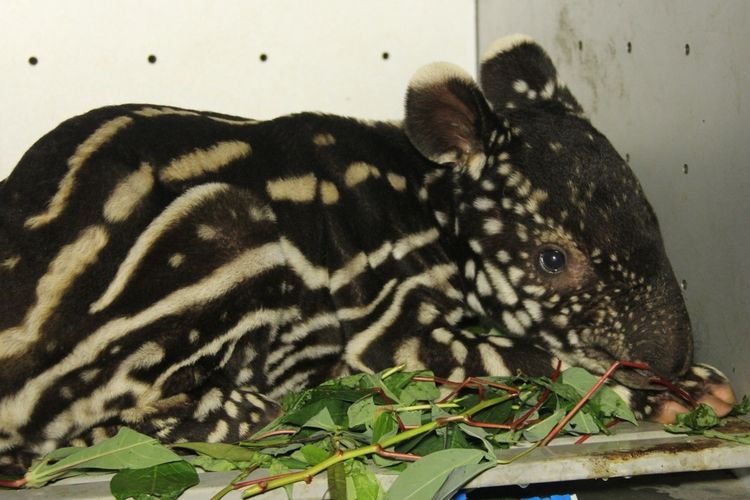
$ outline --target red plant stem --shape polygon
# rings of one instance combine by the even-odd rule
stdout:
[[[15,480],[0,480],[0,486],[8,488],[20,488],[26,485],[27,481],[26,477]]]
[[[383,398],[397,421],[398,426],[401,432],[402,431],[409,429],[403,422],[398,413],[398,412],[393,411],[393,401],[390,399],[382,388],[372,387],[371,390],[375,393],[379,394]]]
[[[590,438],[593,434],[585,434],[580,437],[576,440],[574,444],[577,445],[581,444]],[[604,425],[608,428],[609,428],[613,427],[621,422],[621,420],[614,420]]]
[[[476,388],[479,393],[480,400],[484,400],[484,392],[485,386],[501,389],[513,394],[519,394],[519,389],[492,381],[485,380],[477,377],[469,377],[460,382],[453,381],[438,377],[414,376],[411,381],[432,382],[436,384],[453,386],[455,388],[443,398],[436,403],[440,404],[449,401],[457,395],[463,388]]]
[[[267,432],[258,436],[251,437],[248,441],[259,441],[263,439],[277,435],[291,435],[296,434],[299,430],[287,429],[276,430]]]
[[[380,445],[376,445],[376,454],[385,458],[390,458],[400,460],[414,461],[418,460],[423,457],[415,454],[407,453],[393,452],[385,450]]]
[[[272,480],[277,479],[291,475],[296,473],[294,472],[287,472],[289,473],[284,473],[255,479],[237,483],[233,484],[233,489],[239,489],[250,486],[257,485],[264,489],[262,485],[267,483]]]
[[[545,403],[551,394],[550,389],[546,387],[536,404],[521,417],[515,421],[511,423],[513,430],[516,430],[523,426],[524,422]],[[558,359],[557,365],[550,378],[554,382],[556,382],[561,372],[562,361]]]
[[[668,389],[690,404],[694,408],[698,406],[699,402],[694,399],[691,395],[681,388],[674,384],[668,380],[661,377],[656,377],[651,381],[654,383],[665,386]]]
[[[545,446],[561,431],[580,409],[605,382],[612,374],[615,370],[622,366],[647,370],[651,370],[647,364],[627,361],[615,361],[609,368],[599,379],[594,385],[574,407],[552,431],[540,442],[540,446]]]
[[[467,417],[464,421],[467,425],[475,427],[487,428],[500,429],[512,429],[512,424],[501,424],[485,422],[476,421],[472,419]]]

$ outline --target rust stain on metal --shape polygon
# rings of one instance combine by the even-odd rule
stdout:
[[[597,458],[600,458],[612,461],[626,461],[657,453],[672,454],[691,452],[698,452],[703,450],[720,446],[722,442],[720,440],[705,438],[681,442],[666,443],[639,448],[609,452],[597,454]]]
[[[742,419],[738,418],[731,418],[726,420],[724,424],[716,428],[716,430],[727,433],[732,434],[745,434],[750,433],[750,423]]]

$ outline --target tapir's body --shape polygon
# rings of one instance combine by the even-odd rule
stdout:
[[[264,122],[158,106],[132,105],[103,108],[69,120],[35,144],[0,188],[0,277],[5,291],[0,306],[0,451],[23,456],[44,453],[79,436],[96,437],[126,424],[164,439],[235,440],[245,437],[276,411],[271,401],[287,392],[350,371],[375,371],[400,364],[460,380],[469,375],[549,374],[558,361],[601,372],[616,358],[648,362],[656,373],[675,380],[687,374],[693,359],[689,320],[661,242],[657,222],[633,174],[606,139],[587,122],[541,49],[524,37],[503,40],[487,57],[482,70],[484,96],[469,78],[450,65],[433,65],[419,72],[409,86],[405,123],[366,122],[327,115],[299,114]],[[663,399],[644,391],[652,388],[644,374],[621,373],[622,392],[636,411],[647,414]],[[508,336],[475,336],[464,326],[490,321]],[[690,371],[693,378],[720,382],[719,375],[705,367]]]

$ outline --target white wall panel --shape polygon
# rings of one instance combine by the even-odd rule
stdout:
[[[478,0],[479,51],[498,36],[520,31],[535,37],[549,52],[560,72],[597,127],[607,135],[623,156],[628,156],[658,214],[669,253],[678,278],[687,284],[686,297],[696,336],[697,359],[719,366],[732,378],[739,393],[750,393],[750,230],[750,30],[750,2],[742,0],[700,1],[658,0],[599,1],[595,0]]]
[[[437,60],[448,60],[473,70],[475,63],[475,3],[468,0],[314,0],[118,0],[1,0],[0,13],[0,179],[5,177],[31,143],[64,119],[102,105],[129,102],[147,102],[223,112],[257,118],[267,118],[296,111],[317,110],[379,119],[400,118],[407,81],[420,65]],[[148,63],[148,55],[156,55],[156,63]],[[38,60],[35,66],[28,62],[32,56]]]

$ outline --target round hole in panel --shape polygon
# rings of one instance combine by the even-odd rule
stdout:
[[[268,59],[268,55],[265,53],[261,53],[259,57],[259,58],[261,62],[266,62]]]
[[[157,55],[151,54],[147,57],[147,61],[151,64],[155,64],[157,61],[157,57],[155,56]]]
[[[29,57],[28,62],[29,65],[34,66],[38,64],[38,58],[34,56],[30,56],[32,57]]]
[[[686,43],[685,46],[685,55],[689,55],[690,53],[690,45]]]
[[[386,52],[383,52],[381,56],[383,60],[387,60],[391,57],[390,56],[389,52],[385,51]]]
[[[688,164],[683,164],[682,170],[684,174],[688,174],[689,169]]]
[[[683,279],[680,284],[681,288],[683,291],[687,291],[688,286],[687,281]]]
[[[627,43],[627,52],[630,53],[632,52],[632,44],[629,40]]]

